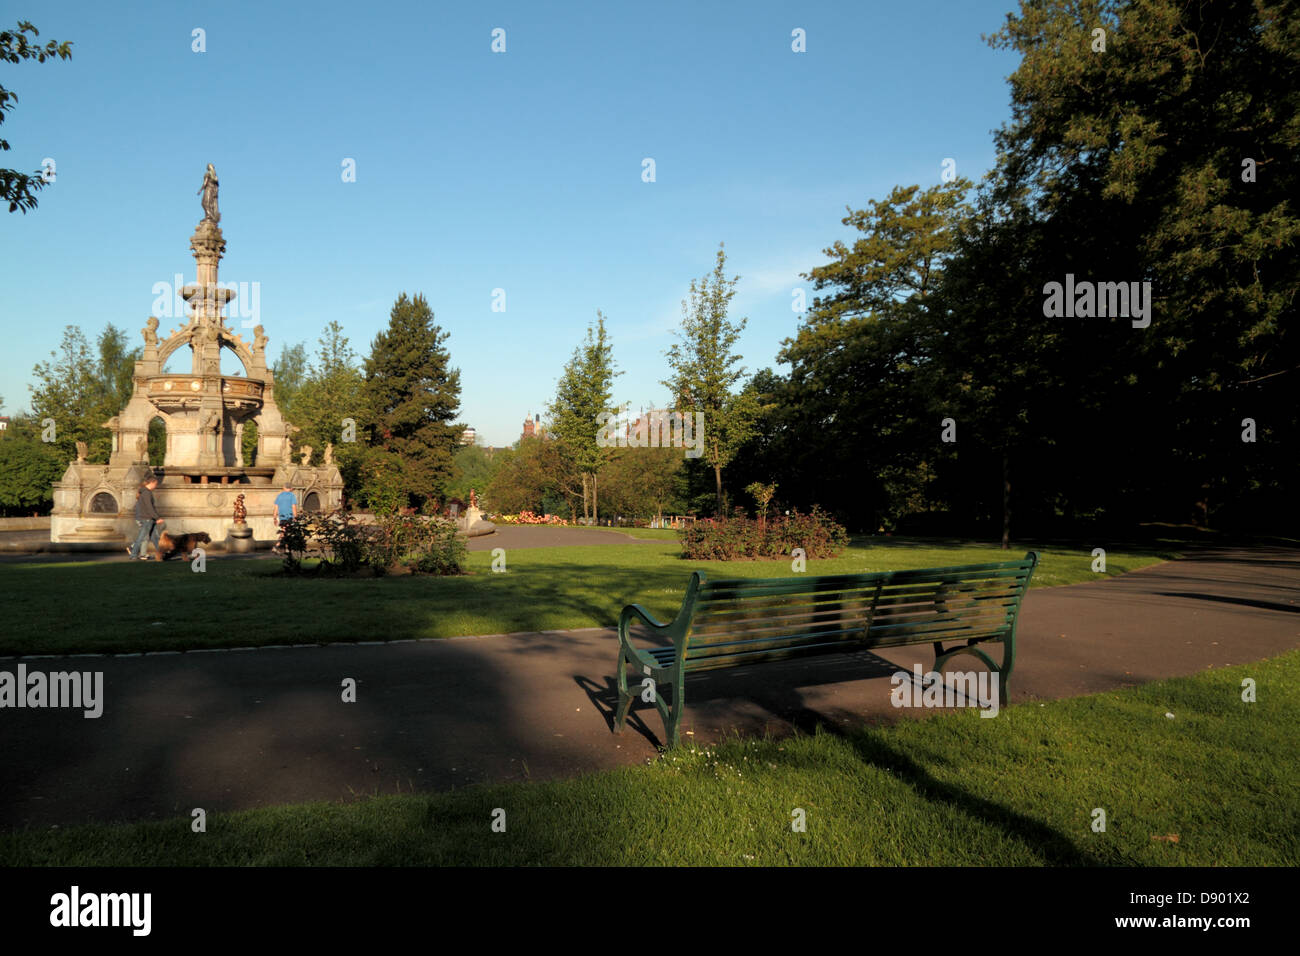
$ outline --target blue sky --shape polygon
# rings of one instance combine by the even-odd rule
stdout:
[[[839,219],[899,184],[937,183],[944,158],[955,158],[959,174],[978,180],[994,161],[991,132],[1010,116],[1006,78],[1017,61],[981,41],[1003,23],[1013,0],[903,3],[254,3],[58,4],[7,13],[4,23],[31,18],[45,39],[72,40],[72,60],[0,66],[0,82],[20,97],[0,130],[11,145],[0,164],[30,172],[52,157],[57,176],[28,215],[0,211],[0,392],[8,415],[27,406],[33,365],[58,347],[65,325],[78,324],[92,337],[111,321],[135,340],[155,306],[155,283],[195,279],[188,239],[203,214],[196,194],[209,161],[217,168],[226,252],[221,279],[259,284],[259,314],[274,357],[285,343],[315,342],[326,323],[336,319],[363,356],[401,291],[426,295],[462,376],[462,419],[494,446],[512,443],[526,414],[542,412],[563,366],[600,308],[606,315],[619,368],[616,399],[638,406],[666,402],[664,358],[691,280],[711,271],[719,241],[726,244],[729,273],[741,275],[730,315],[750,320],[738,346],[750,372],[769,366],[798,323],[790,298],[830,243],[854,235]],[[505,29],[506,53],[491,52],[493,28]],[[791,52],[793,29],[806,31],[806,53]],[[505,289],[506,312],[492,312],[493,289]],[[656,182],[642,182],[642,160],[654,159]],[[205,30],[206,53],[193,52],[193,29]],[[355,159],[356,182],[342,182],[342,163]],[[162,315],[162,332],[181,323]]]

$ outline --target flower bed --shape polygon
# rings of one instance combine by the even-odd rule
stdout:
[[[530,511],[525,510],[516,515],[504,515],[497,516],[493,520],[501,524],[516,525],[542,525],[567,526],[568,522],[557,515],[550,515],[540,516]]]

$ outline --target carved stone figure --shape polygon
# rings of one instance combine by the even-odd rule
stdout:
[[[254,344],[253,349],[254,353],[262,353],[269,339],[264,332],[264,327],[258,324],[254,329]]]
[[[88,449],[87,442],[79,440],[75,442],[77,461],[83,463],[87,460]]]
[[[158,344],[157,330],[159,325],[159,321],[156,317],[150,316],[147,321],[145,329],[141,329],[147,348],[156,348]]]
[[[333,455],[334,449],[333,443],[327,443],[323,453],[323,462],[325,466],[331,466],[335,464]]]
[[[242,524],[246,523],[247,512],[244,501],[245,495],[241,493],[236,496],[233,509],[233,519],[236,524]]]
[[[300,451],[301,456],[300,463],[301,467],[306,467],[310,466],[310,459],[313,452],[312,446],[308,445],[302,445]]]
[[[147,461],[148,457],[148,442],[146,437],[142,435],[137,438],[136,445],[137,461]]]
[[[210,220],[214,223],[219,223],[220,219],[218,208],[218,179],[213,165],[208,163],[202,186],[199,191],[205,220]]]
[[[477,498],[475,490],[471,488],[470,493],[470,508],[477,508],[478,506]]]

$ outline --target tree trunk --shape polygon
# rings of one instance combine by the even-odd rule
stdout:
[[[592,512],[593,522],[598,525],[598,488],[597,475],[594,471],[591,475]]]
[[[583,506],[584,524],[589,524],[590,514],[589,481],[588,473],[582,472],[582,490]]]
[[[1010,503],[1011,489],[1009,467],[1009,452],[1004,450],[1002,460],[1002,528],[1001,548],[1005,550],[1009,549],[1010,527]]]
[[[714,465],[717,502],[717,513],[719,517],[725,517],[722,486],[721,479],[721,465]]]

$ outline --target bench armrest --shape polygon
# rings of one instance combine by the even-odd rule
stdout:
[[[659,631],[669,628],[670,624],[660,622],[642,606],[637,604],[626,605],[621,614],[619,624],[619,634],[620,642],[630,646],[629,626],[635,618],[640,618],[642,622]]]

